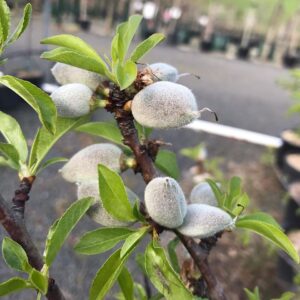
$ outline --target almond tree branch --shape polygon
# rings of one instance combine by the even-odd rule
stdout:
[[[217,279],[213,274],[209,266],[208,262],[208,258],[211,248],[216,244],[217,240],[220,236],[220,235],[215,236],[211,238],[201,240],[200,244],[197,244],[194,239],[185,236],[176,231],[175,232],[177,236],[178,236],[182,243],[188,251],[200,271],[203,278],[207,286],[208,294],[211,300],[225,300],[227,299],[222,286]]]
[[[105,107],[109,112],[113,113],[122,134],[124,144],[130,147],[134,154],[138,165],[135,171],[141,173],[146,183],[148,183],[156,176],[156,172],[154,164],[155,157],[150,153],[147,145],[140,144],[137,131],[135,127],[134,120],[132,113],[127,109],[125,104],[132,99],[132,96],[124,91],[120,91],[116,85],[109,85],[110,90],[108,102],[107,106]],[[175,232],[178,236],[183,244],[186,248],[195,262],[201,273],[202,277],[206,283],[209,297],[213,300],[227,300],[223,289],[218,281],[209,267],[207,259],[210,250],[216,243],[203,243],[199,245],[191,238],[184,236],[179,233]],[[209,251],[204,249],[210,245]],[[155,227],[160,227],[157,223]]]
[[[26,228],[23,218],[19,213],[15,213],[14,210],[10,209],[9,205],[0,194],[0,222],[12,239],[22,246],[28,256],[29,262],[34,269],[40,270],[43,266],[43,260],[32,240]],[[54,279],[50,278],[49,281],[49,287],[47,295],[47,299],[52,300],[63,300],[65,299],[57,284],[55,283]]]

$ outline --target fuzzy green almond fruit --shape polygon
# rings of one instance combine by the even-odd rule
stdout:
[[[85,85],[91,89],[93,91],[95,91],[99,85],[102,79],[99,75],[93,72],[82,69],[69,65],[62,63],[56,63],[52,69],[51,70],[52,73],[57,82],[61,85],[63,85],[71,83],[80,83]]]
[[[212,236],[227,229],[232,229],[234,226],[234,221],[229,214],[219,208],[215,207],[205,204],[191,204],[187,206],[187,212],[183,223],[177,230],[183,235],[195,238],[207,238]]]
[[[146,208],[150,216],[154,221],[163,226],[169,228],[176,228],[182,224],[187,210],[187,206],[184,194],[182,190],[177,181],[172,178],[168,177],[158,177],[151,180],[147,186],[146,186],[144,198]]]
[[[91,110],[93,91],[85,85],[77,83],[67,84],[62,86],[57,89],[50,95],[57,109],[58,115],[62,117],[71,118],[80,117],[88,114]]]
[[[155,64],[150,64],[149,67],[151,70],[153,76],[152,77],[154,81],[167,81],[176,82],[178,79],[178,71],[176,68],[171,65],[164,63],[153,63]]]
[[[194,120],[201,116],[198,110],[196,99],[190,89],[182,85],[166,81],[161,81],[150,85],[138,92],[133,99],[131,109],[134,117],[141,125],[152,128],[176,128],[181,127],[190,123]]]
[[[78,185],[77,193],[78,199],[89,197],[93,197],[94,201],[92,205],[87,212],[87,215],[97,223],[107,227],[111,227],[128,226],[134,223],[132,222],[123,222],[118,220],[114,218],[107,212],[103,206],[99,191],[99,185],[97,180],[93,180],[95,181],[83,182]],[[133,207],[135,201],[139,200],[138,196],[132,191],[126,187],[128,198]]]
[[[193,203],[205,204],[217,207],[218,206],[218,202],[213,191],[210,186],[207,182],[202,182],[198,184],[192,189],[190,196],[190,202]],[[220,183],[217,183],[218,187],[220,187]]]
[[[98,180],[98,164],[102,164],[106,166],[116,172],[120,172],[124,157],[122,150],[118,147],[112,144],[108,143],[102,143],[98,144],[94,144],[86,147],[75,154],[64,166],[60,171],[63,177],[66,181],[73,182],[85,182],[94,180]]]

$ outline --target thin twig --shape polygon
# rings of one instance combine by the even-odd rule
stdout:
[[[19,215],[14,213],[15,212],[11,209],[0,193],[0,222],[12,239],[22,246],[26,253],[28,257],[30,265],[39,271],[43,266],[43,260],[31,238],[26,228],[23,218]],[[54,279],[49,278],[49,287],[47,295],[47,299],[52,300],[63,300],[65,299],[57,284],[55,283]]]

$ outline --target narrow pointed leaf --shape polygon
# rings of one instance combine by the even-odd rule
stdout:
[[[50,166],[54,164],[60,163],[64,163],[68,161],[68,159],[63,157],[56,157],[52,158],[46,161],[40,166],[36,174],[38,174],[45,169]]]
[[[134,282],[130,273],[126,267],[123,267],[123,268],[118,278],[118,282],[122,291],[125,300],[134,300]]]
[[[17,40],[21,36],[28,26],[30,22],[32,11],[32,7],[30,3],[29,3],[24,7],[23,14],[23,15],[17,26],[15,30],[11,36],[8,41],[8,44],[10,44]]]
[[[165,174],[175,179],[178,179],[180,175],[180,171],[178,165],[176,155],[175,153],[167,150],[160,150],[157,156],[155,161],[155,165]]]
[[[0,43],[1,41],[0,48],[1,50],[1,45],[3,43],[7,40],[9,34],[10,28],[10,10],[5,0],[0,0],[0,17],[1,15],[0,22]]]
[[[118,64],[117,71],[117,76],[118,84],[120,85],[120,89],[123,90],[127,88],[135,81],[137,74],[137,67],[135,63],[129,60],[123,65]]]
[[[152,241],[147,247],[145,255],[146,266],[146,270],[149,277],[151,281],[158,291],[164,295],[167,300],[180,300],[184,299],[186,300],[190,300],[194,299],[193,295],[188,291],[180,279],[177,273],[173,269],[169,263],[163,249],[157,245],[155,241]]]
[[[48,278],[40,272],[33,268],[30,274],[29,279],[33,286],[40,292],[44,295],[47,293],[48,289]]]
[[[82,53],[80,53],[70,49],[62,47],[60,47],[50,51],[44,52],[41,56],[41,58],[56,62],[60,62],[93,72],[106,76],[108,76],[108,71],[106,65],[103,65],[98,62],[94,57],[90,57]]]
[[[79,126],[88,121],[89,117],[85,116],[83,117],[74,119],[64,118],[58,117],[56,124],[56,131],[54,135],[51,134],[43,127],[39,129],[35,137],[31,150],[29,162],[29,166],[32,174],[36,174],[37,171],[42,161],[53,146],[63,135]]]
[[[99,180],[99,186],[100,194],[104,207],[110,215],[117,219],[121,221],[134,221],[136,220],[133,214],[132,208],[129,201],[124,184],[120,175],[103,165],[99,164],[98,168]]]
[[[139,26],[142,19],[142,15],[134,15],[130,17],[128,21],[123,23],[118,26],[117,30],[119,38],[118,39],[118,50],[120,61],[120,63],[123,63],[123,61],[127,53],[128,49],[137,30]]]
[[[133,233],[135,233],[133,229],[126,228],[120,227],[122,228],[100,228],[90,232],[88,232],[82,236],[79,242],[75,245],[74,250],[79,253],[87,255],[91,255],[103,253],[111,249],[117,245],[120,241],[124,240]]]
[[[58,35],[46,38],[41,41],[41,44],[45,44],[54,45],[70,49],[74,51],[87,56],[94,59],[94,60],[98,61],[98,63],[105,65],[105,64],[99,56],[95,49],[94,49],[80,38],[72,35],[66,34],[60,34],[62,35]]]
[[[170,260],[172,266],[174,270],[178,273],[180,273],[180,269],[178,260],[176,250],[176,248],[180,241],[178,237],[175,238],[169,242],[167,247]]]
[[[0,141],[0,152],[16,167],[17,170],[19,167],[19,154],[15,147],[14,146],[10,144],[2,143]]]
[[[54,260],[57,254],[60,250],[62,246],[72,230],[84,215],[90,206],[93,200],[92,198],[84,198],[77,201],[72,204],[65,212],[62,217],[57,220],[50,229],[48,233],[44,255],[44,260],[48,267],[50,266]]]
[[[99,270],[96,275],[93,281],[90,289],[90,293],[89,300],[102,300],[110,289],[112,288],[122,270],[124,265],[134,248],[127,255],[121,258],[120,253],[120,249],[113,253]]]
[[[282,230],[277,227],[279,226],[275,226],[269,222],[259,221],[256,216],[252,219],[251,216],[252,215],[239,219],[236,224],[237,228],[242,228],[253,231],[260,235],[269,240],[287,253],[295,262],[299,263],[299,256],[296,249],[286,235],[282,231]]]
[[[131,234],[125,241],[121,249],[121,253],[120,254],[121,257],[125,257],[130,250],[138,244],[142,239],[148,231],[150,229],[147,227],[143,227],[138,230],[138,231]]]
[[[27,272],[31,270],[32,269],[30,265],[29,264],[27,255],[23,248],[16,242],[11,239],[7,237],[6,236],[3,240],[2,245],[2,255],[7,265],[12,268],[19,271]]]
[[[37,113],[41,122],[50,133],[55,134],[55,124],[57,116],[57,112],[56,107],[50,96],[40,89],[31,83],[30,82],[13,77],[13,76],[6,75],[1,77],[0,78],[0,83],[1,83],[11,89],[30,105]]]
[[[150,51],[154,47],[165,39],[165,37],[163,34],[159,33],[155,33],[145,40],[138,45],[135,49],[131,55],[130,60],[134,62],[136,62],[138,61]]]
[[[20,126],[16,120],[9,115],[4,113],[0,111],[0,131],[8,143],[13,145],[18,152],[21,161],[24,162],[26,161],[28,154],[28,152],[27,143]]]
[[[30,284],[25,280],[22,278],[16,277],[14,277],[2,283],[0,283],[0,297],[11,294],[12,293],[28,288],[30,288]]]
[[[76,131],[82,132],[101,137],[111,141],[117,144],[124,146],[123,141],[122,143],[123,138],[118,127],[114,124],[107,122],[90,122],[78,127]]]

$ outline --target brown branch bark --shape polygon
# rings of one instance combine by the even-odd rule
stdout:
[[[213,237],[213,242],[211,242],[211,239],[205,239],[200,242],[200,244],[197,244],[194,239],[187,237],[183,235],[178,232],[175,232],[193,259],[195,263],[200,271],[203,278],[206,284],[209,296],[211,300],[225,300],[227,299],[222,286],[214,275],[209,266],[208,262],[208,258],[210,251],[215,244],[218,237]]]
[[[130,147],[133,152],[138,165],[136,171],[139,171],[142,175],[145,182],[148,183],[156,176],[156,172],[153,159],[148,151],[146,146],[140,144],[137,131],[135,127],[134,120],[131,112],[126,109],[126,103],[132,99],[132,95],[128,95],[125,91],[120,91],[117,86],[111,85],[110,87],[109,102],[106,108],[109,112],[113,113],[122,134],[124,144]],[[201,273],[202,277],[205,281],[210,299],[215,300],[227,300],[222,287],[209,267],[207,258],[209,254],[210,249],[214,246],[216,241],[207,241],[199,245],[191,238],[182,235],[177,232],[175,232],[178,236],[183,244],[186,248],[195,262]],[[161,227],[157,224],[154,224],[159,228]]]
[[[0,222],[12,239],[22,246],[28,256],[29,262],[34,269],[40,270],[43,266],[43,260],[32,240],[26,228],[22,215],[19,214],[19,212],[15,214],[15,212],[10,208],[8,203],[4,199],[0,193]],[[54,279],[50,278],[49,281],[49,287],[47,295],[47,299],[52,300],[63,300],[65,299],[57,284],[55,283]]]

